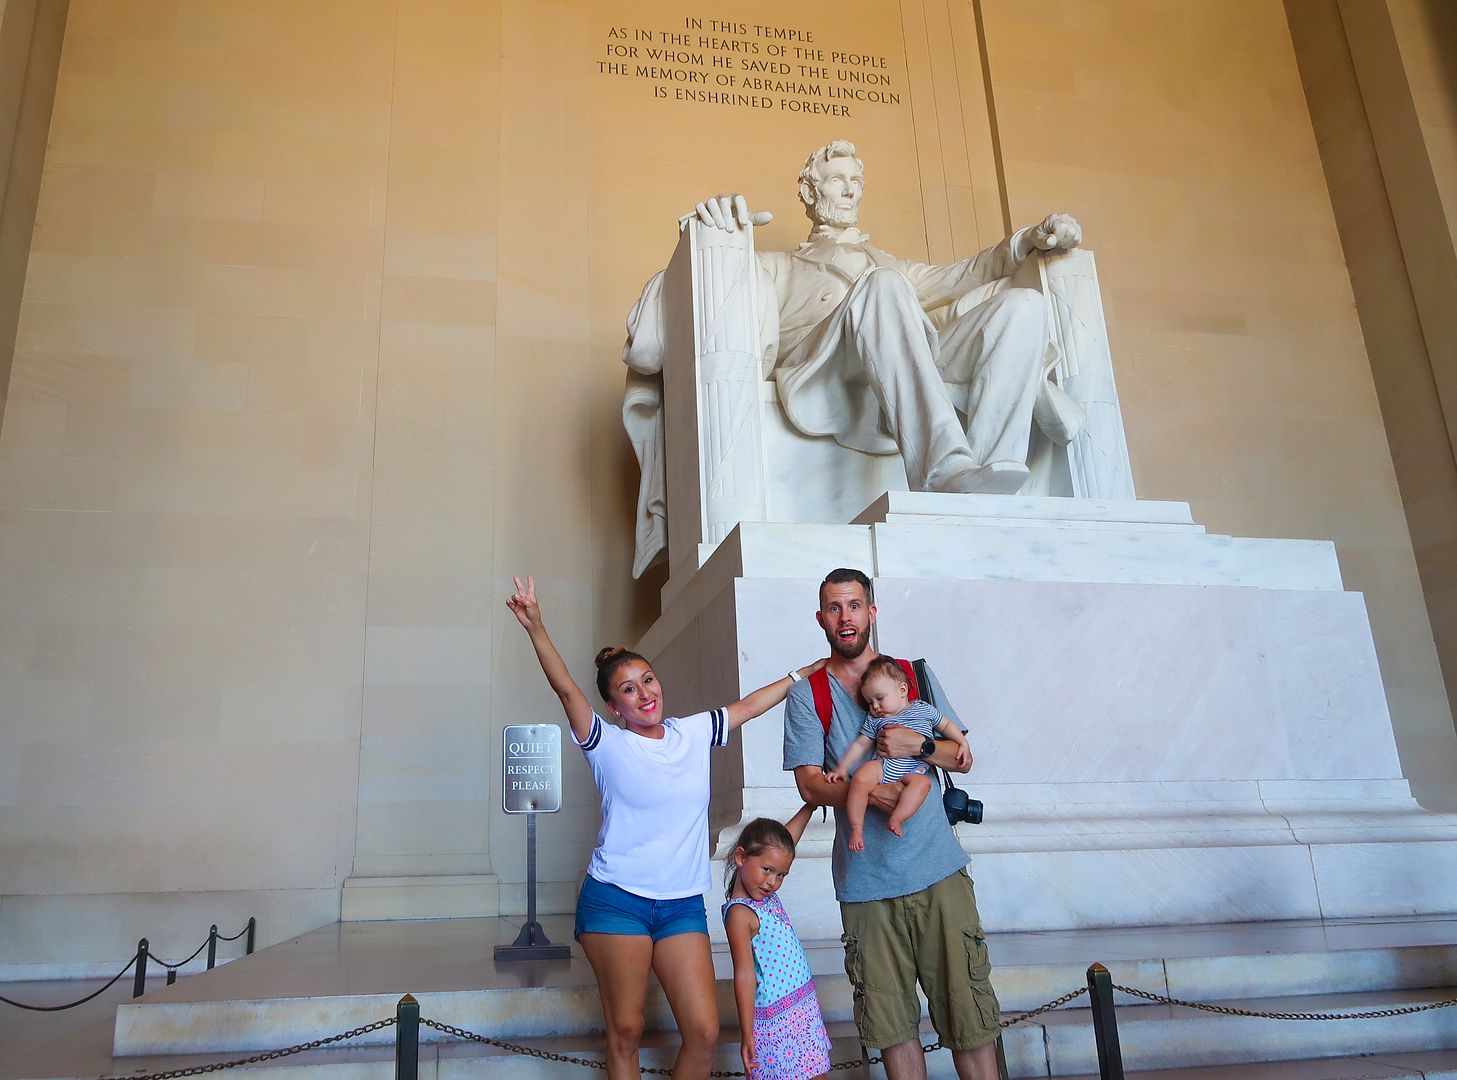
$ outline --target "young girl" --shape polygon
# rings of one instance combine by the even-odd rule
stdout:
[[[785,824],[766,818],[756,819],[745,827],[728,859],[728,886],[722,910],[734,967],[734,991],[742,1034],[741,1053],[744,1066],[752,1080],[809,1080],[829,1072],[829,1044],[813,984],[809,962],[777,894],[795,857],[795,846],[809,820],[813,807],[806,805]]]
[[[517,578],[508,606],[528,636],[548,683],[561,702],[573,738],[584,753],[601,796],[602,824],[578,899],[574,934],[595,973],[607,1032],[607,1073],[609,1080],[640,1078],[639,1049],[650,972],[655,973],[672,1009],[682,1043],[672,1073],[677,1080],[707,1080],[719,1027],[703,894],[713,886],[707,843],[710,749],[727,745],[732,730],[783,701],[792,682],[823,666],[823,660],[792,673],[725,707],[680,718],[666,715],[662,687],[645,657],[613,647],[598,653],[596,684],[609,714],[622,722],[622,728],[604,721],[575,682],[545,629],[532,577],[524,584]]]

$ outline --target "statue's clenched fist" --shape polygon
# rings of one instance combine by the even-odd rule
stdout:
[[[1071,215],[1059,212],[1048,215],[1043,221],[1031,230],[1030,236],[1033,246],[1040,250],[1066,250],[1079,246],[1082,238],[1080,225]]]

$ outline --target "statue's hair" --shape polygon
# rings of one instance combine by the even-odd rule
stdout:
[[[856,147],[852,142],[842,139],[837,139],[815,150],[806,160],[799,177],[799,194],[808,216],[814,221],[813,214],[815,198],[815,189],[821,177],[821,168],[835,158],[851,158],[863,173],[864,165],[856,155]]]

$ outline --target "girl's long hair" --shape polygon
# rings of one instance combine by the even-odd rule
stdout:
[[[795,843],[792,836],[782,823],[774,819],[761,817],[750,822],[743,830],[726,858],[725,875],[726,886],[725,901],[731,899],[737,876],[738,867],[735,854],[741,847],[746,856],[754,856],[769,848],[780,848],[793,857],[795,853]]]

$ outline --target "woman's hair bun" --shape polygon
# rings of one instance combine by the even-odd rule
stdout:
[[[595,665],[599,669],[608,664],[622,654],[628,652],[627,648],[620,646],[608,646],[601,649],[597,654],[594,661]]]
[[[604,702],[612,702],[610,687],[619,669],[630,662],[638,661],[647,666],[647,661],[639,654],[620,646],[609,646],[600,650],[595,657],[597,689]]]

